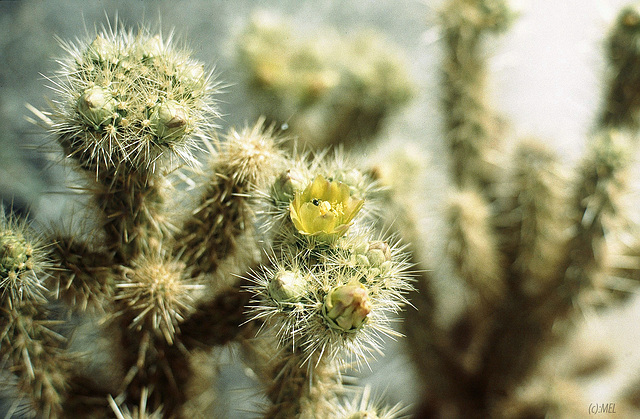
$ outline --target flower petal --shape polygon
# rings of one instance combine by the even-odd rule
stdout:
[[[341,182],[338,182],[339,189],[337,199],[336,197],[337,202],[340,202],[346,205],[350,198],[350,191],[349,186]]]
[[[340,186],[339,182],[330,182],[329,187],[325,193],[326,197],[325,200],[326,200],[333,203],[334,202],[338,202],[339,200],[340,190]]]
[[[336,222],[336,218],[334,214],[330,212],[326,213],[317,217],[313,220],[312,233],[317,233],[321,232],[330,233],[334,233]]]
[[[346,202],[346,207],[344,212],[345,216],[342,221],[346,224],[350,223],[355,216],[361,209],[364,204],[364,199],[359,199],[349,198]]]
[[[330,182],[325,179],[322,175],[318,175],[307,189],[305,189],[305,192],[309,191],[308,199],[304,199],[307,201],[311,201],[313,198],[318,199],[326,200],[325,196],[327,195],[327,192],[330,186]],[[308,198],[305,193],[303,198]]]

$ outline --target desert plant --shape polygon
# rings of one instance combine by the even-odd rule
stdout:
[[[587,413],[587,401],[577,402],[570,394],[571,386],[541,389],[548,381],[539,367],[553,349],[565,343],[586,307],[608,308],[629,294],[618,290],[636,287],[627,280],[638,267],[632,252],[615,242],[625,234],[638,235],[625,217],[621,202],[637,128],[636,82],[638,12],[633,6],[623,10],[612,28],[606,44],[609,64],[604,102],[583,161],[572,171],[563,166],[558,156],[538,140],[522,140],[511,154],[501,143],[506,133],[504,120],[492,110],[487,89],[487,54],[484,49],[489,37],[507,31],[516,16],[505,0],[448,0],[438,12],[442,44],[441,88],[444,134],[450,157],[451,196],[442,217],[448,230],[442,233],[446,258],[429,262],[415,258],[419,265],[450,264],[453,268],[448,274],[441,269],[418,273],[417,291],[409,296],[413,308],[405,318],[406,340],[423,387],[415,417],[543,417],[547,414],[569,417]],[[250,26],[242,42],[244,55],[254,58],[248,64],[254,85],[265,95],[284,96],[290,101],[297,97],[282,86],[260,77],[266,67],[278,74],[295,71],[294,65],[269,66],[270,61],[249,47],[278,41],[277,46],[287,45],[281,27],[269,27],[256,22]],[[415,214],[411,209],[419,190],[391,190],[385,203],[395,210],[386,210],[401,221],[395,224],[403,237],[410,237],[416,250],[429,246],[429,240],[416,236]],[[442,281],[458,282],[465,298],[461,312],[447,324],[440,320],[448,310],[433,284]],[[376,173],[392,173],[388,184],[402,188],[402,166],[395,171],[377,168]],[[294,131],[306,122],[293,118],[289,121]],[[317,77],[331,66],[314,66]],[[299,115],[305,115],[305,106],[300,105]],[[299,70],[302,81],[309,74]],[[312,132],[308,140],[313,143],[316,138]],[[446,278],[433,278],[444,273]]]
[[[205,413],[193,400],[196,357],[228,342],[247,339],[249,331],[263,330],[258,337],[245,342],[246,351],[265,380],[272,406],[266,409],[267,417],[307,417],[370,409],[367,395],[360,395],[362,403],[335,404],[343,395],[341,373],[349,362],[364,363],[368,354],[379,349],[379,334],[392,334],[387,313],[397,313],[406,302],[404,295],[409,289],[406,257],[397,242],[369,231],[376,223],[376,181],[339,155],[291,156],[278,149],[283,140],[263,120],[219,139],[213,126],[217,113],[214,77],[184,51],[174,47],[170,36],[153,35],[144,28],[135,33],[119,26],[103,29],[92,40],[63,44],[68,56],[60,60],[60,71],[48,79],[56,95],[48,111],[33,110],[65,152],[64,161],[84,177],[88,215],[95,223],[89,232],[57,231],[32,239],[29,226],[10,217],[2,223],[2,359],[17,378],[16,387],[38,415],[55,418],[80,413],[85,416],[174,417]],[[108,372],[96,372],[89,363],[92,351],[105,349],[91,346],[82,354],[75,352],[68,332],[60,328],[67,314],[76,322],[91,321],[109,341]],[[179,206],[178,174],[194,185],[200,195],[191,207]],[[199,169],[193,151],[204,146],[213,155],[205,170]],[[247,297],[246,285],[254,296],[244,315]],[[57,312],[50,309],[57,301],[63,306]],[[223,304],[236,295],[236,304]]]
[[[143,28],[135,31],[118,24],[104,28],[88,39],[62,43],[66,55],[59,60],[59,71],[47,78],[54,95],[47,110],[30,109],[65,156],[59,160],[76,174],[86,207],[61,226],[37,228],[11,214],[0,219],[0,353],[6,387],[14,393],[9,413],[47,417],[209,417],[220,415],[215,383],[220,350],[233,344],[263,394],[259,415],[270,418],[394,418],[410,414],[416,417],[577,417],[592,411],[589,402],[574,393],[575,379],[607,366],[607,357],[588,360],[558,379],[544,371],[556,348],[567,344],[585,306],[603,311],[624,300],[639,278],[637,229],[625,215],[622,200],[636,138],[638,107],[636,87],[640,15],[635,7],[624,8],[607,37],[607,90],[585,156],[577,166],[568,169],[554,153],[535,139],[521,140],[512,151],[503,147],[505,121],[492,110],[487,88],[487,56],[483,49],[490,36],[506,32],[516,17],[505,0],[447,0],[439,13],[443,53],[441,83],[444,138],[450,159],[450,196],[441,215],[442,260],[427,258],[423,249],[441,244],[419,235],[414,201],[427,198],[409,165],[416,157],[370,163],[356,159],[350,151],[370,147],[386,120],[416,92],[391,44],[367,31],[347,40],[332,34],[299,41],[281,20],[257,13],[237,39],[237,56],[258,113],[266,115],[246,127],[218,133],[220,85],[216,77],[169,36]],[[415,366],[419,398],[413,407],[387,406],[366,386],[358,388],[350,376],[385,351],[384,338],[401,338]],[[450,316],[437,282],[456,283],[464,298],[460,311]],[[617,408],[636,414],[637,391],[627,389]],[[432,269],[437,263],[452,269]]]

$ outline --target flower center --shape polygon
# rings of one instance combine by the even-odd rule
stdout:
[[[313,198],[312,203],[316,206],[318,206],[320,211],[320,215],[323,216],[330,212],[331,212],[336,216],[344,216],[344,207],[342,203],[325,201]]]

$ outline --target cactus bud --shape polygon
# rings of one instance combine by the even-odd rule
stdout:
[[[368,298],[368,292],[366,288],[360,284],[351,284],[336,287],[329,292],[325,298],[323,306],[323,314],[329,325],[334,328],[340,329],[344,331],[352,331],[356,330],[363,324],[371,310],[371,303]]]
[[[289,175],[289,171],[279,176],[274,184],[274,194],[277,199],[285,199],[288,197],[293,195],[293,189],[290,176]]]
[[[116,101],[110,93],[102,87],[96,86],[84,90],[77,103],[77,111],[85,121],[91,124],[96,128],[103,124],[114,115],[116,108]]]
[[[180,63],[177,70],[180,80],[188,87],[192,89],[198,89],[203,87],[206,81],[204,66],[201,64],[199,64],[188,62],[186,63]]]
[[[271,298],[278,302],[298,302],[306,292],[306,280],[299,273],[288,271],[278,271],[268,284],[268,291]]]
[[[114,44],[98,34],[94,40],[89,46],[85,53],[85,57],[90,61],[99,62],[109,61],[117,63],[118,59],[118,55],[116,47]]]
[[[159,34],[148,39],[142,46],[141,50],[143,57],[147,58],[150,57],[156,57],[162,54],[164,49],[162,41]]]
[[[186,109],[176,101],[168,100],[162,104],[157,105],[153,108],[150,123],[151,129],[161,142],[169,142],[177,139],[181,137],[186,133],[188,125],[188,117]]]
[[[303,175],[299,173],[299,171],[295,169],[289,169],[279,177],[276,182],[274,186],[276,195],[278,198],[285,199],[293,196],[295,192],[301,190],[303,187]]]
[[[385,262],[391,261],[391,251],[389,246],[386,242],[382,241],[373,241],[369,243],[369,244],[366,256],[369,262],[373,266],[381,266]]]
[[[368,249],[368,245],[369,245],[368,241],[364,240],[360,240],[354,245],[353,250],[354,254],[359,255],[365,255]]]
[[[371,266],[371,264],[368,257],[362,254],[356,254],[355,256],[355,260],[358,265],[360,266],[364,266],[366,267]]]

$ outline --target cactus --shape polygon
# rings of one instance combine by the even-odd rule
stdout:
[[[402,58],[395,47],[371,31],[361,31],[348,38],[341,38],[328,30],[309,39],[301,39],[285,20],[264,11],[253,15],[250,23],[242,34],[238,43],[238,56],[246,70],[249,80],[248,84],[259,105],[257,111],[276,121],[286,121],[293,134],[301,137],[310,148],[322,149],[328,146],[354,147],[372,140],[380,130],[387,116],[392,115],[396,109],[407,103],[414,93],[414,88],[402,64]]]
[[[134,32],[120,23],[74,42],[64,42],[58,71],[46,78],[54,95],[47,110],[30,107],[64,155],[60,162],[74,171],[86,207],[74,215],[88,222],[39,229],[2,208],[0,220],[0,356],[6,388],[13,392],[8,417],[17,412],[38,417],[96,417],[141,418],[224,417],[224,395],[216,394],[219,369],[228,350],[237,355],[262,398],[256,401],[256,416],[269,418],[546,417],[575,417],[591,411],[590,400],[581,399],[576,382],[611,366],[607,353],[587,354],[584,364],[566,362],[560,378],[548,372],[560,348],[570,346],[583,311],[605,312],[620,305],[638,285],[638,233],[624,207],[638,124],[635,86],[639,14],[635,6],[623,9],[605,42],[610,66],[603,103],[582,161],[571,168],[539,141],[528,139],[504,148],[505,125],[487,95],[489,68],[484,48],[491,38],[507,31],[516,18],[506,0],[447,0],[440,9],[442,138],[449,156],[449,197],[441,208],[438,238],[424,237],[416,200],[431,200],[416,172],[428,165],[416,153],[373,162],[355,158],[354,149],[369,151],[384,125],[417,92],[393,46],[371,31],[343,37],[329,31],[303,40],[280,19],[256,13],[236,38],[237,55],[257,117],[253,123],[221,133],[222,93],[217,77],[169,36],[142,27]],[[394,404],[355,377],[387,352],[387,339],[399,339],[414,365],[416,399]],[[619,407],[627,417],[637,414],[637,390],[632,386],[622,390]],[[458,307],[448,307],[442,283],[459,290]],[[425,249],[439,246],[428,258]]]
[[[233,342],[244,342],[247,353],[272,354],[267,361],[253,367],[265,375],[272,406],[264,410],[266,416],[333,414],[343,390],[342,373],[348,364],[366,362],[370,353],[379,350],[379,334],[397,334],[389,326],[388,313],[397,313],[406,302],[404,296],[410,289],[407,259],[400,246],[379,235],[371,236],[368,227],[376,224],[376,181],[341,158],[290,154],[280,149],[284,139],[262,119],[242,130],[232,129],[222,141],[213,131],[218,114],[213,77],[186,51],[176,48],[171,40],[142,29],[136,33],[120,27],[98,33],[92,40],[64,44],[67,54],[58,73],[48,79],[57,95],[48,111],[35,111],[65,152],[65,161],[82,176],[88,198],[87,213],[97,217],[97,227],[90,235],[54,230],[45,238],[28,240],[29,228],[11,218],[2,221],[0,232],[2,256],[2,355],[18,379],[16,387],[38,415],[63,418],[73,411],[94,417],[183,417],[189,414],[206,415],[192,398],[199,384],[194,382],[202,352]],[[98,333],[108,339],[110,371],[94,372],[88,355],[77,354],[67,340],[71,332],[47,327],[47,322],[64,324],[49,307],[62,303],[63,311],[86,322],[97,322]],[[179,178],[195,184],[199,197],[176,213]],[[201,168],[195,158],[195,148],[205,148],[212,153],[207,168]],[[240,306],[219,304],[237,297]],[[255,296],[247,302],[245,286]],[[296,389],[300,381],[312,385]]]

